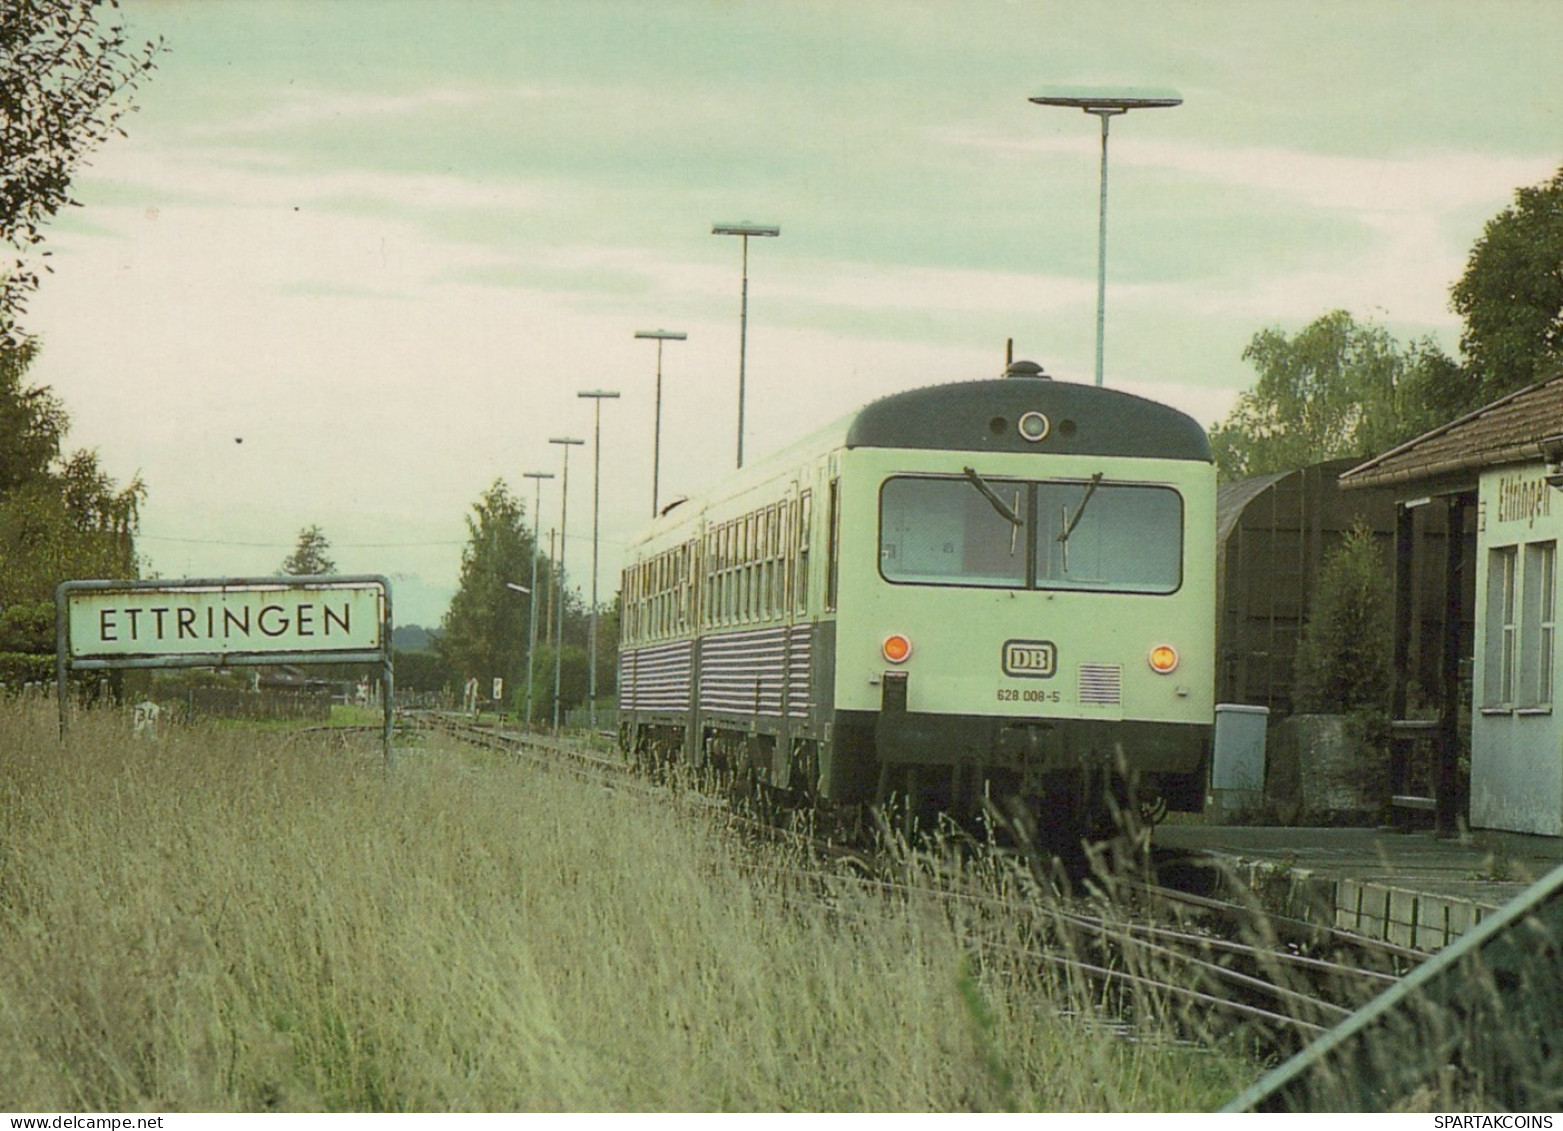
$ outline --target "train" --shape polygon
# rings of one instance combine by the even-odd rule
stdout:
[[[1031,822],[1030,831],[1064,843],[1107,830],[1125,811],[1199,810],[1206,798],[1216,670],[1216,475],[1208,437],[1198,422],[1174,408],[1119,390],[1052,379],[1035,363],[1015,362],[999,377],[949,382],[894,393],[735,473],[710,492],[666,508],[627,548],[621,583],[618,730],[621,747],[636,760],[709,767],[776,797],[842,812],[890,807],[912,822],[1000,814]]]

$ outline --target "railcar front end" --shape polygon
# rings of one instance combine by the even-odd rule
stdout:
[[[1121,393],[1035,378],[919,390],[869,407],[851,430],[840,463],[840,571],[835,646],[832,794],[900,798],[912,808],[972,812],[1000,794],[1027,799],[1043,821],[1097,824],[1128,798],[1188,810],[1202,806],[1214,694],[1214,473],[1204,432],[1180,412]]]

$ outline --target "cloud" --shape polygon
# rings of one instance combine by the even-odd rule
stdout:
[[[1556,168],[1557,159],[1431,149],[1415,156],[1353,157],[1274,146],[1223,146],[1187,140],[1171,141],[1146,134],[1110,147],[1110,171],[1123,167],[1184,174],[1212,188],[1249,190],[1276,202],[1361,213],[1443,213],[1488,203],[1509,196],[1515,186],[1546,180]],[[1047,156],[1074,160],[1096,148],[1094,133],[1085,139],[1059,136],[1026,137],[980,129],[939,128],[929,135],[942,144],[984,151],[1041,166],[1036,157]]]
[[[522,87],[433,87],[398,93],[347,92],[319,87],[288,87],[265,92],[276,101],[250,113],[222,117],[221,121],[198,121],[185,125],[179,132],[183,141],[224,140],[246,135],[265,137],[281,135],[286,143],[296,141],[299,132],[320,124],[339,125],[352,122],[371,127],[376,120],[394,119],[406,121],[417,117],[465,112],[514,102],[567,98],[569,91]]]
[[[378,209],[408,215],[429,214],[451,209],[534,210],[549,198],[534,184],[515,179],[426,172],[399,172],[361,168],[322,169],[309,166],[302,158],[268,149],[227,146],[190,150],[145,146],[119,151],[100,161],[89,184],[94,201],[134,198],[154,208],[165,202],[231,207],[296,208],[313,204],[344,212]]]

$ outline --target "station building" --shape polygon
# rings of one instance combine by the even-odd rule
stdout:
[[[1443,642],[1443,697],[1438,724],[1440,752],[1434,802],[1441,827],[1451,828],[1464,809],[1473,828],[1563,837],[1563,670],[1558,657],[1558,547],[1563,538],[1563,379],[1562,375],[1512,394],[1345,472],[1339,479],[1342,489],[1392,489],[1397,503],[1397,663],[1405,658],[1412,614],[1410,582],[1416,571],[1417,513],[1441,509],[1448,530],[1474,533],[1474,584],[1462,585],[1455,538],[1450,538],[1449,608]],[[1468,781],[1459,765],[1460,739],[1468,713],[1470,756]],[[1451,614],[1460,603],[1470,603],[1469,616]]]

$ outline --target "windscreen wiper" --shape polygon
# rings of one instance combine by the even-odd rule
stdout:
[[[1063,532],[1058,537],[1059,542],[1066,543],[1079,523],[1089,501],[1103,478],[1103,472],[1093,474],[1086,487],[1085,493]]]
[[[1103,478],[1103,472],[1097,472],[1091,476],[1080,503],[1071,518],[1065,509],[1065,521],[1063,530],[1055,539],[1063,546],[1063,568],[1068,571],[1068,545],[1069,539],[1081,520],[1086,507]]]
[[[1024,521],[1016,513],[992,488],[973,467],[964,467],[963,472],[968,481],[978,490],[1000,516],[1017,528],[1024,526]]]

